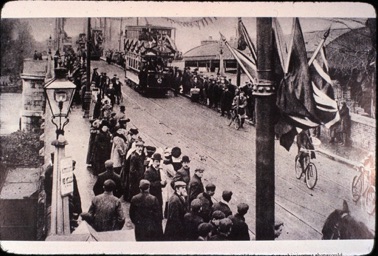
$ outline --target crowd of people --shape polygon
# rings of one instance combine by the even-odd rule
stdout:
[[[255,98],[252,94],[252,85],[249,81],[238,87],[231,82],[231,79],[227,79],[227,77],[219,75],[212,75],[208,76],[198,71],[197,68],[192,71],[188,66],[183,71],[176,68],[174,74],[173,88],[176,96],[179,92],[180,93],[190,96],[193,101],[198,102],[218,111],[221,115],[230,118],[232,109],[236,105],[240,106],[239,110],[245,118],[248,118],[253,125],[255,122],[254,106]],[[241,94],[242,93],[243,102],[241,104],[237,104],[235,98]]]
[[[204,168],[195,168],[191,174],[190,157],[181,153],[180,147],[157,148],[146,144],[140,135],[139,130],[135,128],[128,129],[127,125],[130,121],[126,114],[126,109],[115,96],[113,101],[99,81],[99,90],[93,114],[94,120],[91,124],[89,143],[86,162],[97,178],[93,188],[94,196],[90,207],[87,212],[81,213],[82,219],[87,221],[98,231],[109,231],[121,229],[126,221],[121,205],[122,200],[130,203],[129,216],[135,227],[135,237],[137,241],[230,240],[250,240],[248,229],[244,216],[248,211],[249,207],[245,202],[238,205],[236,211],[231,209],[229,205],[233,193],[229,191],[222,191],[222,201],[214,202],[212,198],[217,187],[213,184],[203,184],[202,179],[205,172]],[[92,82],[97,88],[98,75],[92,75]],[[163,231],[163,219],[167,220]]]

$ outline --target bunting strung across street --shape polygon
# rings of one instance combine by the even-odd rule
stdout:
[[[325,34],[323,39],[318,48],[308,63],[307,58],[307,54],[303,35],[298,18],[294,18],[289,49],[286,44],[277,20],[273,22],[273,26],[275,38],[275,46],[278,53],[279,62],[284,72],[281,82],[277,91],[277,97],[276,104],[280,111],[280,120],[276,125],[275,130],[280,138],[280,143],[285,149],[289,150],[299,129],[305,129],[314,128],[322,124],[329,126],[339,120],[339,115],[336,101],[334,99],[332,82],[325,70],[323,70],[318,63],[313,61],[320,51],[329,32]],[[328,85],[324,86],[318,83],[321,81]],[[325,56],[324,51],[321,55]],[[326,63],[325,59],[321,62]]]
[[[202,26],[203,27],[204,27],[214,22],[214,21],[218,19],[215,17],[204,17],[191,21],[181,21],[174,18],[162,17],[165,19],[170,22],[170,23],[179,25],[185,27],[198,27],[200,30]]]

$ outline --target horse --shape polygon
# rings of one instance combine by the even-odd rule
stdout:
[[[324,224],[322,231],[323,236],[322,237],[323,240],[350,239],[374,239],[374,235],[372,233],[364,223],[360,221],[355,220],[350,214],[349,208],[347,203],[344,199],[343,204],[343,209],[337,209],[332,212],[327,218]]]

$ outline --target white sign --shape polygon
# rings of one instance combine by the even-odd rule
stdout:
[[[73,174],[72,161],[71,157],[66,157],[68,158],[61,159],[60,163],[61,177],[61,181],[60,179],[61,185],[61,195],[64,196],[65,196],[73,192]]]

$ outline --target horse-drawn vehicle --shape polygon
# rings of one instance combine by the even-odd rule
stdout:
[[[175,32],[175,28],[149,25],[144,26],[127,26],[124,33],[125,69],[126,83],[141,93],[145,93],[152,92],[165,94],[172,87],[173,74],[173,70],[170,66],[170,64],[178,52],[174,42]]]

